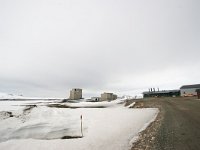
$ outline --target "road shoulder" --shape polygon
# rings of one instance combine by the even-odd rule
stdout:
[[[159,112],[155,120],[143,131],[139,133],[139,137],[137,141],[133,143],[131,150],[153,150],[155,149],[156,137],[155,139],[158,130],[159,130],[160,127],[163,119],[164,113],[163,109],[162,109],[160,104],[156,102],[136,101],[134,108],[158,108],[159,110]]]

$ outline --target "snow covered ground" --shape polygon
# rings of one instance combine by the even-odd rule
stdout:
[[[4,101],[6,100],[1,100],[0,103],[0,111],[12,111],[22,109],[27,105],[44,105],[48,103],[52,103],[57,101],[59,100],[41,100],[43,99],[39,100],[32,100],[28,99],[30,100],[8,100]]]
[[[149,108],[147,109],[138,109],[128,108],[133,106],[133,104],[124,108],[123,99],[110,102],[99,102],[91,103],[93,102],[70,103],[62,103],[62,105],[66,105],[72,107],[76,107],[76,109],[64,108],[46,107],[47,103],[35,103],[40,104],[24,111],[24,107],[18,106],[18,109],[11,109],[13,117],[7,117],[0,115],[0,150],[19,150],[17,149],[24,150],[28,149],[31,150],[42,150],[46,149],[51,150],[67,150],[65,149],[74,150],[97,150],[101,149],[106,150],[126,150],[130,148],[132,140],[136,138],[139,132],[145,128],[150,122],[154,120],[158,112],[158,109]],[[72,138],[75,137],[81,137],[81,123],[80,116],[83,116],[83,138]],[[7,109],[0,107],[0,111],[5,110],[9,111],[9,106]],[[68,137],[73,137],[70,139],[61,139]],[[34,102],[30,101],[32,105]],[[30,102],[26,103],[30,105]],[[98,107],[102,106],[102,108]]]
[[[22,95],[10,94],[0,92],[0,100],[60,100],[65,98],[59,98],[47,97],[43,98],[45,97],[26,97]]]

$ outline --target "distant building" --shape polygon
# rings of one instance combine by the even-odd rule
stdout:
[[[116,94],[113,94],[113,100],[116,100],[118,97]]]
[[[143,92],[143,96],[144,98],[153,97],[175,97],[180,96],[180,90],[167,90],[159,91],[155,91],[155,89],[153,90],[150,89],[148,92]]]
[[[70,98],[68,99],[75,100],[82,99],[82,89],[74,88],[76,89],[72,89],[70,92]]]
[[[100,101],[100,97],[92,97],[91,100],[95,102],[96,102]]]
[[[196,90],[198,99],[200,99],[200,89],[198,89]]]
[[[180,88],[181,94],[181,96],[197,96],[197,90],[200,89],[200,84],[195,84],[193,85],[185,85]]]
[[[117,95],[112,93],[108,93],[104,92],[105,93],[101,94],[101,96],[100,100],[103,101],[109,101],[116,100],[117,99]]]

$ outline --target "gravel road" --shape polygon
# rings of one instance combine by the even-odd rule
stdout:
[[[152,123],[145,131],[141,133],[140,138],[137,142],[133,145],[132,150],[144,149],[149,150],[200,150],[200,101],[195,98],[155,98],[153,99],[146,99],[137,101],[135,107],[139,108],[156,107],[160,109],[160,112],[155,122]]]

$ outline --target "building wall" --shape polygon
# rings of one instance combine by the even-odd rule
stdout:
[[[181,96],[192,95],[196,96],[197,94],[196,90],[198,89],[196,88],[192,88],[188,89],[180,89],[181,93]]]
[[[117,99],[117,95],[116,95],[112,93],[104,93],[100,95],[102,96],[101,97],[100,100],[103,101],[109,101]]]
[[[118,97],[116,94],[113,94],[113,100],[116,100]]]
[[[200,89],[199,89],[195,92],[197,92],[197,96],[199,100],[200,98]]]
[[[70,92],[70,99],[75,100],[81,99],[82,97],[82,89],[72,89]]]
[[[165,92],[144,92],[143,95],[144,98],[153,97],[175,97],[180,96],[180,91],[169,91]]]
[[[101,95],[101,101],[113,100],[113,93],[104,93],[102,94]]]

